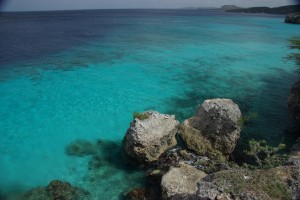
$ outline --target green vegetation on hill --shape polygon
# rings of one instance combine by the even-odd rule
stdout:
[[[300,69],[300,37],[294,37],[289,40],[290,42],[290,48],[295,50],[295,52],[291,53],[286,57],[287,59],[292,61],[296,63],[295,64],[299,66],[299,71]],[[299,73],[300,75],[300,70]]]
[[[300,13],[300,4],[298,5],[293,5],[277,7],[272,8],[266,7],[253,7],[249,8],[235,9],[226,10],[226,12],[231,12],[248,13],[261,13],[276,14],[280,14],[284,15],[292,13]]]

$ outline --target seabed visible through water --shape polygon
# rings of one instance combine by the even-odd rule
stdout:
[[[0,40],[1,44],[0,73],[0,136],[0,169],[1,173],[0,186],[0,194],[26,190],[34,187],[47,185],[53,179],[68,181],[73,185],[89,190],[95,199],[118,199],[123,191],[143,184],[143,172],[129,168],[118,160],[122,139],[132,119],[133,111],[156,110],[163,113],[175,114],[178,120],[182,120],[192,115],[199,104],[210,98],[231,98],[238,104],[244,113],[251,111],[258,113],[258,118],[245,128],[242,134],[243,139],[256,138],[265,139],[272,144],[277,144],[283,139],[288,144],[292,144],[300,130],[288,116],[287,103],[291,85],[298,79],[297,73],[298,65],[284,58],[294,51],[289,48],[289,39],[299,34],[299,27],[283,23],[283,16],[233,14],[210,10],[189,11],[179,10],[101,10],[97,11],[82,11],[23,13],[2,15],[0,19]],[[96,156],[102,163],[93,163],[100,168],[90,170],[89,164],[95,155],[91,155],[79,157],[66,155],[65,148],[75,140],[85,140],[95,143],[100,139],[99,150]]]

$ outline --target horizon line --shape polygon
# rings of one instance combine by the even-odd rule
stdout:
[[[174,8],[93,8],[75,9],[59,9],[41,10],[5,10],[1,11],[0,9],[0,15],[1,13],[22,12],[53,12],[58,11],[56,12],[65,11],[80,11],[99,10],[195,10],[204,9],[208,10],[213,9],[223,9],[220,7],[200,7],[186,6],[188,7]],[[286,6],[299,5],[300,7],[300,4],[290,4],[286,5],[283,6]],[[284,7],[282,6],[277,6],[275,7],[270,7],[268,8]],[[256,7],[269,7],[267,6],[253,6]],[[241,8],[253,8],[251,7],[239,7]],[[236,6],[238,7],[240,6]]]
[[[77,9],[62,9],[38,10],[14,10],[16,11],[11,10],[7,11],[8,10],[0,11],[0,13],[6,12],[43,12],[68,11],[81,11],[98,10],[192,10],[205,9],[209,10],[210,9],[220,9],[222,8],[214,7],[186,7],[182,8],[95,8]]]

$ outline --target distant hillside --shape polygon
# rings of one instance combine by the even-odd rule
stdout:
[[[224,5],[220,8],[226,11],[229,10],[243,9],[243,8],[233,5]]]
[[[300,12],[300,4],[298,5],[293,5],[278,7],[271,8],[267,7],[253,7],[249,8],[235,9],[229,9],[225,11],[227,12],[233,12],[250,13],[261,13],[276,14],[280,14],[287,15],[287,14]]]

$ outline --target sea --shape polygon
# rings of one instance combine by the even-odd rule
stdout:
[[[93,200],[116,200],[132,188],[141,187],[144,183],[144,172],[140,169],[128,166],[122,159],[122,141],[133,117],[133,112],[152,110],[175,115],[180,122],[194,114],[197,108],[204,100],[214,98],[229,98],[238,104],[244,115],[255,112],[258,116],[245,126],[241,134],[241,143],[246,143],[250,139],[266,140],[271,146],[283,142],[290,147],[295,141],[300,132],[300,127],[289,116],[287,102],[292,84],[298,80],[300,67],[286,57],[297,51],[290,48],[290,40],[300,35],[300,26],[284,23],[284,16],[280,15],[229,13],[215,9],[185,10],[181,9],[165,10],[138,9],[134,10],[88,10],[66,11],[24,12],[0,12],[0,195],[3,199],[36,187],[47,186],[51,180],[62,180],[89,191]],[[79,141],[86,141],[97,145],[97,163],[95,164],[95,155],[74,156],[67,153],[66,149],[70,144]]]

